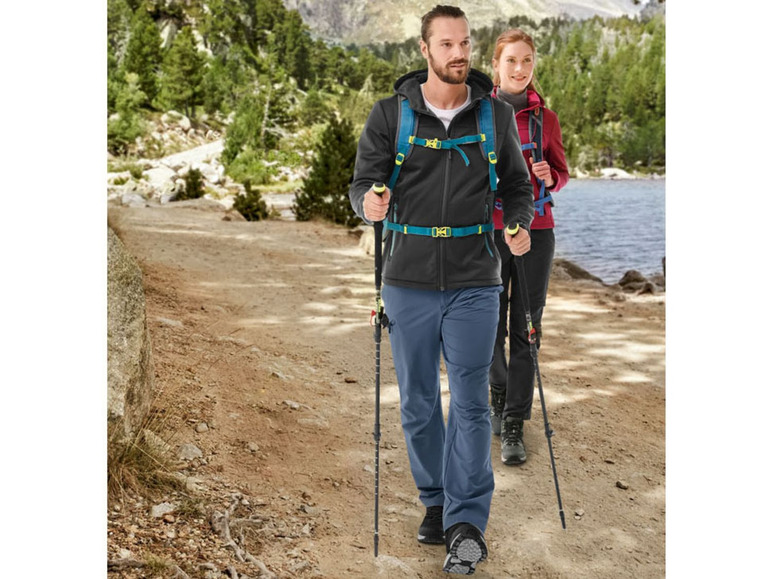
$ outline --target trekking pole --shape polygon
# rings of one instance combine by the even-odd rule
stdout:
[[[383,229],[383,221],[375,221],[374,226],[374,250],[375,272],[375,286],[376,292],[375,309],[373,313],[375,348],[375,418],[374,429],[375,453],[375,486],[374,541],[374,557],[378,556],[379,533],[378,529],[379,499],[379,457],[380,425],[380,365],[382,318],[384,309],[381,298],[382,239]],[[381,197],[387,188],[383,183],[375,183],[372,190]]]
[[[536,340],[536,332],[532,322],[528,297],[523,256],[515,256],[516,266],[520,291],[524,309],[527,329],[527,335],[530,346],[530,353],[533,360],[542,410],[544,419],[545,433],[547,439],[557,498],[562,528],[566,529],[565,517],[559,487],[556,466],[551,439],[553,433],[548,420],[544,394],[538,361],[538,350]],[[516,234],[519,226],[513,230],[507,227],[506,231],[511,235]]]

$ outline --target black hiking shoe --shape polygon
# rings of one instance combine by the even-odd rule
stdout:
[[[451,527],[446,534],[446,545],[447,553],[442,570],[448,573],[468,575],[474,574],[476,565],[486,559],[488,554],[487,546],[482,533],[476,526],[468,523],[459,523]]]
[[[498,392],[491,387],[490,417],[492,432],[495,436],[500,436],[501,432],[502,413],[504,408],[505,400],[505,391]]]
[[[426,508],[426,514],[418,530],[418,542],[426,544],[443,544],[445,539],[443,524],[443,506],[432,506]]]
[[[502,422],[501,451],[501,458],[503,463],[507,465],[515,465],[524,463],[526,460],[526,452],[523,440],[523,428],[524,420],[510,417],[509,417]]]

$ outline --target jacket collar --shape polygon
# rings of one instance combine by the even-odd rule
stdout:
[[[403,96],[408,99],[411,108],[416,111],[426,113],[428,112],[420,87],[421,84],[426,82],[428,78],[428,73],[426,69],[406,73],[396,81],[394,87],[395,93]],[[475,69],[471,69],[465,83],[471,87],[471,100],[473,104],[491,93],[493,86],[492,82],[488,76],[481,72]]]
[[[539,93],[533,90],[529,89],[527,91],[528,101],[528,105],[524,110],[530,110],[535,108],[540,107],[544,108],[544,100]],[[496,97],[500,86],[495,86],[492,93],[494,97]]]

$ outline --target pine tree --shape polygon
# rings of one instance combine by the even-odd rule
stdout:
[[[298,221],[305,221],[315,218],[320,218],[351,227],[361,222],[351,208],[348,193],[350,181],[353,174],[356,152],[356,141],[351,123],[345,119],[339,121],[333,116],[315,148],[315,154],[309,177],[305,180],[302,190],[297,194],[292,210]]]
[[[126,72],[135,73],[139,79],[139,87],[146,96],[145,105],[150,105],[158,94],[158,73],[162,59],[161,46],[161,38],[157,27],[147,11],[141,8],[133,16],[130,37],[126,49],[123,65]]]
[[[294,77],[300,89],[304,90],[308,87],[311,76],[310,64],[309,60],[311,41],[307,25],[304,24],[299,12],[293,10],[288,12],[282,24],[278,30],[276,43],[278,48],[279,62],[288,72],[290,76]]]
[[[146,95],[140,90],[139,76],[135,73],[127,73],[124,82],[115,97],[116,103],[117,117],[108,120],[107,131],[108,149],[114,153],[125,153],[136,138],[145,132],[145,125],[139,113],[140,106],[146,99]]]
[[[190,27],[185,27],[176,36],[163,62],[162,93],[162,100],[173,108],[182,109],[186,115],[192,118],[195,114],[195,106],[203,103],[202,83],[204,72],[204,58],[199,54],[194,36]]]

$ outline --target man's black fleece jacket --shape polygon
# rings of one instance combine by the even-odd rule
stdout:
[[[494,195],[490,187],[489,164],[480,143],[461,145],[471,163],[467,167],[458,151],[432,149],[414,145],[403,164],[391,198],[388,220],[394,223],[425,227],[464,227],[492,222]],[[375,182],[387,183],[394,167],[401,97],[407,98],[418,120],[417,137],[440,140],[478,134],[477,113],[481,99],[488,98],[493,87],[490,78],[473,68],[466,81],[471,88],[471,104],[453,118],[447,131],[442,123],[425,105],[420,86],[427,78],[427,70],[410,72],[395,83],[395,95],[377,102],[369,115],[359,141],[354,174],[349,194],[353,210],[365,220],[362,207],[365,194]],[[501,284],[499,255],[494,244],[492,232],[462,237],[438,238],[388,231],[385,237],[383,255],[383,283],[391,285],[419,289],[444,290]],[[499,181],[496,196],[502,199],[505,225],[528,228],[534,216],[533,192],[528,169],[521,151],[512,106],[494,98],[492,102],[494,112],[496,169]]]

